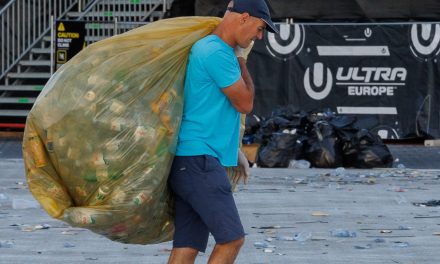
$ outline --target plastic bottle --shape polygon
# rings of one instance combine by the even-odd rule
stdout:
[[[276,240],[283,241],[293,241],[296,239],[292,236],[278,236],[277,235]]]
[[[161,94],[159,98],[150,104],[150,106],[153,112],[159,115],[165,108],[169,107],[172,102],[176,96],[177,94],[175,90],[171,89]]]
[[[53,131],[51,129],[47,129],[46,131],[45,129],[46,139],[46,148],[49,153],[52,153],[54,150],[54,142]]]
[[[28,138],[28,146],[32,154],[35,164],[37,168],[43,167],[47,165],[47,158],[43,144],[40,139],[37,133],[33,132],[30,132]]]
[[[83,208],[74,208],[70,210],[66,210],[64,217],[65,220],[74,226],[94,226],[107,225],[111,222],[112,216],[112,212],[103,211],[99,211],[91,209]]]
[[[0,248],[12,248],[15,244],[14,242],[10,241],[0,241]]]
[[[104,182],[108,181],[109,177],[108,165],[101,165],[96,167],[96,178],[98,182]]]
[[[304,242],[310,239],[311,239],[312,235],[310,232],[301,232],[294,235],[294,240],[300,242]]]
[[[409,247],[409,243],[405,242],[403,242],[397,241],[399,242],[394,242],[393,247],[402,248],[404,248]]]
[[[96,93],[94,91],[90,90],[86,92],[84,96],[84,100],[85,98],[86,100],[91,102],[95,100],[96,98]]]
[[[47,193],[48,193],[50,197],[60,200],[65,198],[67,194],[66,194],[64,190],[60,185],[55,182],[48,182]]]
[[[110,111],[116,114],[120,114],[124,112],[126,110],[126,106],[121,101],[114,99],[112,99],[109,108]]]
[[[89,203],[87,204],[92,205],[102,204],[105,199],[107,198],[111,191],[110,187],[106,185],[101,185],[96,192],[96,193],[93,197],[89,202]]]
[[[149,191],[143,191],[141,192],[133,198],[133,203],[138,206],[139,206],[148,202],[152,199],[151,192]]]
[[[110,203],[114,205],[123,205],[126,199],[126,195],[127,196],[125,191],[118,187],[111,193]]]
[[[339,167],[337,168],[333,171],[332,176],[341,176],[341,177],[345,176],[346,171],[344,167]]]
[[[349,231],[347,230],[340,229],[330,230],[330,235],[333,237],[355,237],[357,236],[356,232]]]
[[[111,228],[111,235],[114,236],[121,238],[124,238],[128,236],[128,228],[126,224],[122,223],[116,225]]]
[[[288,167],[290,168],[305,169],[310,168],[311,165],[309,161],[305,160],[291,160]]]

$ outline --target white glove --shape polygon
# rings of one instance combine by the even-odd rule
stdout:
[[[234,177],[232,180],[232,181],[234,184],[238,184],[240,180],[241,179],[242,179],[244,184],[247,184],[248,179],[250,175],[249,163],[248,160],[244,154],[241,150],[239,150],[238,155],[238,164],[237,169],[235,172]]]
[[[241,57],[247,60],[248,56],[252,49],[254,44],[254,41],[252,41],[249,45],[249,46],[245,48],[241,48],[241,47],[237,45],[234,51],[237,57]]]

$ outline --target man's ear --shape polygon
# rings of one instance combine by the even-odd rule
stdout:
[[[248,21],[250,17],[249,13],[246,12],[241,14],[241,18],[240,20],[241,24],[243,24],[247,21]]]

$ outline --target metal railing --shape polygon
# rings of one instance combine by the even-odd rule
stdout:
[[[161,14],[163,15],[170,7],[173,1],[174,0],[129,0],[131,1],[123,0],[97,0],[86,9],[76,20],[105,21],[113,21],[116,17],[119,22],[140,22],[153,21],[154,19],[153,13],[158,10],[161,5],[162,7]],[[127,2],[131,4],[127,6]]]
[[[86,30],[86,38],[85,40],[87,46],[93,43],[112,36],[124,33],[128,31],[144,25],[148,24],[148,22],[119,22],[116,17],[113,21],[84,21],[86,22],[85,26]]]
[[[51,15],[58,19],[63,17],[76,6],[80,9],[84,9],[88,7],[93,0],[10,0],[7,5],[0,10],[0,55],[1,59],[0,74],[0,80],[35,46],[50,30],[51,26]]]
[[[174,0],[48,0],[11,0],[5,7],[0,10],[0,81],[41,39],[51,31],[51,24],[52,16],[54,20],[68,17],[68,19],[90,21],[90,26],[87,30],[87,35],[96,37],[98,39],[103,36],[110,36],[124,32],[124,28],[119,28],[115,25],[116,30],[112,30],[107,26],[102,26],[93,22],[100,22],[125,23],[134,27],[135,23],[140,23],[152,21],[156,18],[160,19],[170,7]],[[158,9],[162,6],[162,10]]]

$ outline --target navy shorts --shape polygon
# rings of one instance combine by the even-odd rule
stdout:
[[[169,183],[175,199],[175,231],[173,245],[174,248],[190,247],[202,252],[206,250],[209,234],[210,232],[215,239],[216,243],[221,244],[230,242],[241,238],[245,235],[233,197],[230,184],[224,168],[216,158],[208,155],[203,155],[199,156],[175,156],[169,178]]]

